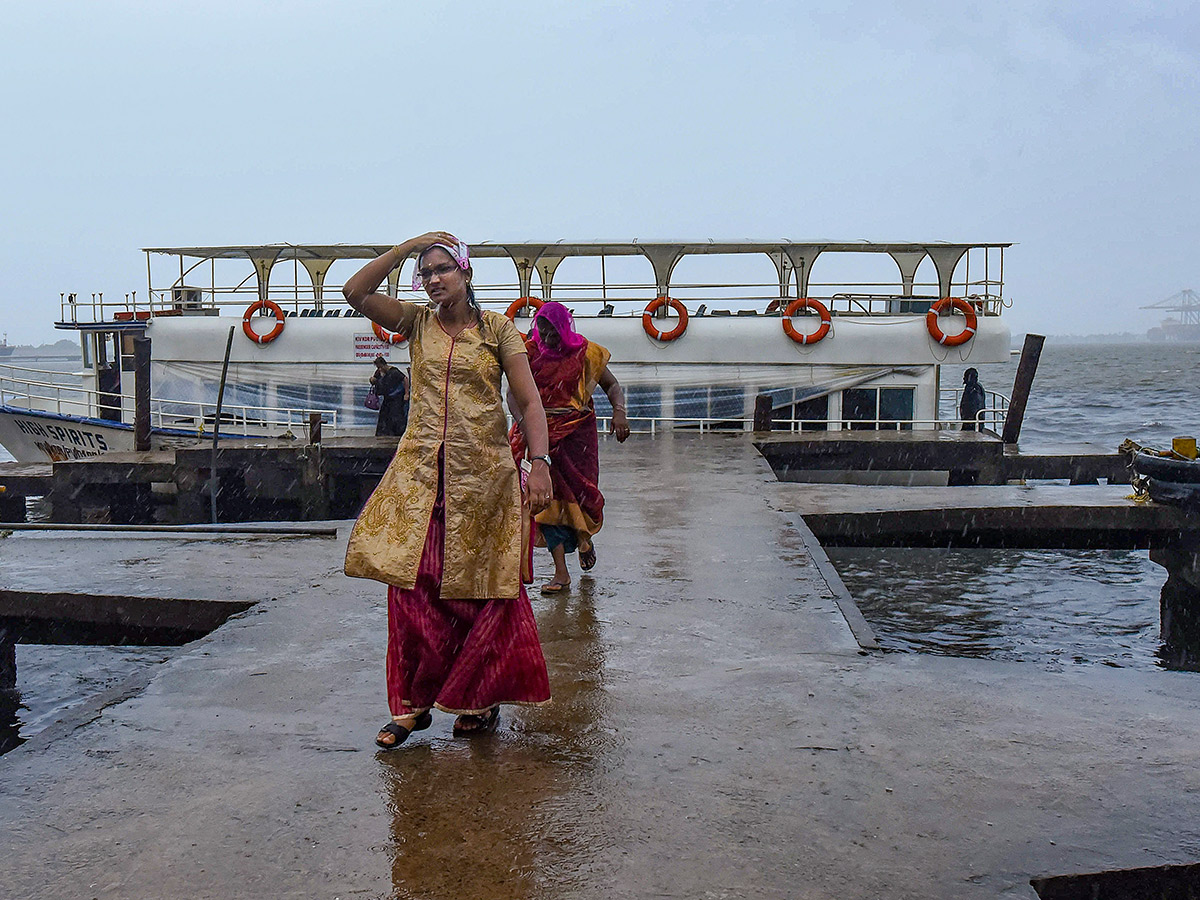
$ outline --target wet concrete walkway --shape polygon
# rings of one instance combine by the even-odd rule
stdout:
[[[383,589],[340,575],[345,528],[338,540],[113,541],[112,564],[84,574],[99,592],[130,591],[146,566],[211,588],[214,597],[258,595],[263,601],[158,668],[144,691],[98,710],[91,706],[0,760],[0,896],[138,898],[324,897],[599,898],[688,897],[1032,897],[1029,876],[1195,860],[1200,854],[1200,676],[1086,668],[1051,673],[1029,665],[898,655],[862,656],[817,567],[812,564],[769,469],[742,435],[603,442],[603,484],[609,500],[597,568],[566,597],[534,600],[556,699],[544,710],[506,710],[498,734],[473,741],[453,740],[447,715],[394,754],[375,754],[372,738],[387,716],[381,675],[385,635]],[[41,553],[27,535],[0,541],[0,554]],[[54,537],[63,559],[89,538]]]

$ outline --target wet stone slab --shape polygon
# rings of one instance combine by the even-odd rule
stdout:
[[[393,754],[377,754],[371,741],[387,714],[383,689],[384,589],[340,575],[348,522],[337,541],[240,542],[219,551],[161,541],[138,544],[138,553],[225,596],[261,595],[258,604],[163,664],[142,692],[43,742],[33,740],[0,760],[0,895],[28,897],[620,897],[1032,897],[1031,875],[1182,862],[1198,846],[1196,741],[1200,704],[1193,676],[1119,671],[1051,673],[1016,664],[900,655],[862,655],[830,591],[777,500],[771,471],[741,435],[603,442],[601,483],[608,499],[597,567],[565,596],[534,600],[556,700],[547,708],[505,711],[497,734],[472,741],[452,739],[448,715]],[[108,592],[115,574],[97,566],[94,588]],[[549,557],[540,554],[539,575],[549,577]]]

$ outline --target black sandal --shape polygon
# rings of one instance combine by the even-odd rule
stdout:
[[[499,717],[499,705],[493,707],[484,714],[462,714],[456,718],[453,728],[453,735],[457,737],[470,736],[491,732],[496,729]]]
[[[391,743],[384,743],[377,737],[375,742],[380,749],[387,751],[394,750],[402,744],[412,732],[424,730],[430,727],[432,723],[431,713],[427,710],[416,717],[410,729],[393,721],[388,723],[380,730],[380,734],[386,733],[395,736],[395,741]]]
[[[597,557],[594,544],[586,551],[580,551],[578,555],[579,556],[580,566],[583,571],[589,571],[596,565]]]

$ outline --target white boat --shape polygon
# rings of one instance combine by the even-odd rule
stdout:
[[[940,390],[940,364],[1001,362],[1009,359],[1010,337],[1003,313],[1003,243],[884,243],[781,240],[722,242],[486,242],[471,245],[477,296],[483,305],[507,312],[525,332],[533,307],[551,297],[573,309],[580,332],[612,350],[611,368],[626,390],[628,411],[634,430],[750,428],[758,395],[770,395],[777,429],[897,429],[957,427],[957,390]],[[61,374],[0,364],[0,442],[20,461],[73,458],[133,447],[133,349],[136,336],[151,338],[152,443],[161,446],[210,434],[230,327],[234,329],[220,433],[232,438],[303,434],[311,413],[321,414],[324,434],[373,434],[376,414],[363,406],[372,359],[381,354],[402,367],[409,362],[404,338],[376,328],[344,303],[338,284],[387,245],[278,245],[147,248],[148,291],[116,302],[64,293],[56,327],[80,334],[81,369],[65,382]],[[385,287],[394,296],[424,302],[424,295],[408,291],[413,260],[393,271]],[[980,424],[996,428],[1008,401],[992,393]],[[602,421],[610,412],[606,397],[598,391],[595,405]]]

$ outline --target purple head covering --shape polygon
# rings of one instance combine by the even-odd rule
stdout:
[[[413,291],[420,291],[423,286],[419,272],[422,258],[430,249],[437,248],[442,249],[452,257],[461,270],[465,271],[470,267],[468,246],[463,241],[458,241],[454,246],[443,243],[432,244],[420,253],[417,258],[414,266],[411,283]]]
[[[534,316],[533,324],[535,328],[531,331],[530,338],[536,345],[540,353],[552,356],[565,356],[576,351],[586,344],[586,339],[575,330],[573,317],[570,311],[561,303],[554,301],[543,303]],[[560,347],[552,349],[541,340],[540,330],[536,327],[543,321],[547,321],[557,332],[560,338]]]

